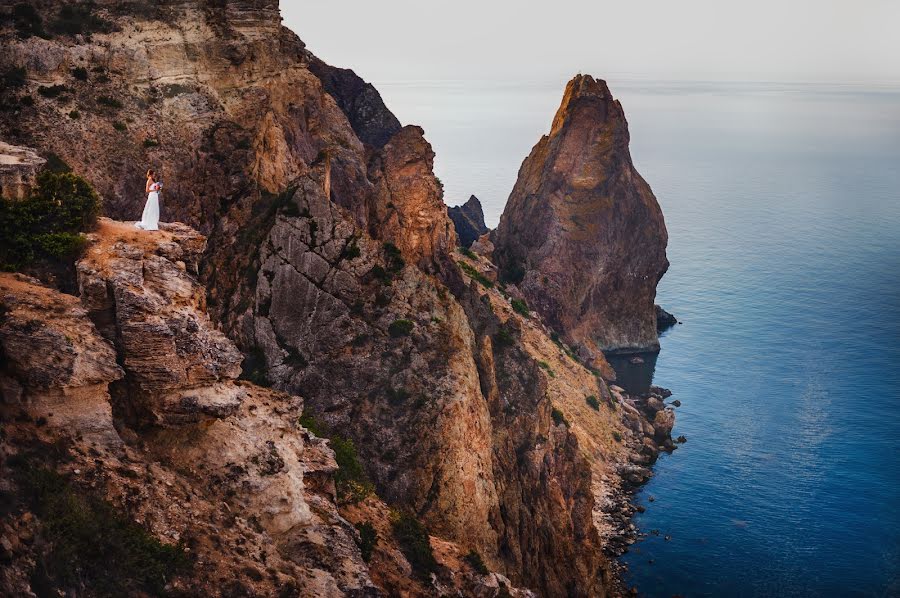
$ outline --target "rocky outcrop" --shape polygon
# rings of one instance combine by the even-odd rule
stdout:
[[[23,199],[27,193],[34,185],[38,171],[43,167],[46,161],[29,148],[14,146],[0,141],[0,197],[9,200],[16,200]]]
[[[599,350],[658,349],[654,303],[656,284],[669,266],[665,254],[667,235],[660,208],[651,190],[633,166],[628,148],[629,134],[622,106],[614,99],[605,82],[581,74],[569,82],[549,134],[541,139],[524,162],[494,237],[496,259],[506,279],[516,283],[536,309],[556,331],[590,355]]]
[[[443,199],[443,190],[433,171],[434,152],[424,137],[424,132],[420,127],[407,126],[392,138],[370,163],[368,171],[377,192],[370,208],[369,230],[373,237],[392,243],[399,248],[404,258],[428,272],[446,270],[447,257],[456,245],[456,236]]]
[[[95,241],[77,267],[80,293],[90,315],[106,338],[115,345],[125,371],[124,388],[117,388],[116,406],[120,409],[120,416],[135,427],[180,425],[229,416],[237,410],[245,393],[234,381],[239,376],[242,356],[233,343],[213,327],[205,310],[205,290],[195,279],[199,259],[205,248],[205,238],[183,225],[166,225],[160,234],[145,235],[130,225],[101,219]]]
[[[655,305],[656,323],[657,330],[660,332],[664,331],[674,326],[679,323],[676,317],[658,305]]]
[[[401,124],[385,105],[378,91],[370,83],[366,82],[353,71],[329,65],[314,56],[310,56],[309,69],[322,81],[325,91],[331,95],[346,115],[354,131],[361,141],[376,148],[382,148],[391,137],[401,129]]]
[[[42,518],[67,516],[64,511],[46,512],[34,504],[29,480],[35,471],[51,471],[71,496],[90,496],[88,504],[105,501],[140,523],[164,545],[187,539],[194,563],[185,575],[169,580],[172,590],[190,595],[279,594],[338,596],[373,596],[377,593],[356,543],[357,531],[338,514],[331,477],[337,468],[331,449],[297,424],[303,401],[285,394],[229,380],[209,383],[214,372],[228,379],[236,349],[212,328],[202,309],[202,293],[196,293],[196,280],[185,270],[202,237],[182,226],[155,236],[106,221],[101,224],[88,257],[79,266],[84,291],[80,299],[42,286],[35,280],[7,274],[0,276],[0,386],[3,392],[0,415],[5,423],[0,448],[3,490],[13,509],[1,526],[7,549],[0,589],[4,595],[28,595],[38,579],[44,588],[68,588],[57,570],[34,569],[53,547],[44,536],[54,532]],[[117,571],[117,587],[129,587],[129,576],[141,573],[127,564]],[[109,291],[114,313],[99,309],[101,277]],[[172,307],[157,309],[152,322],[141,305],[164,298]],[[176,343],[151,362],[146,351],[160,348],[163,337]],[[93,573],[89,568],[80,572],[81,588],[90,593]],[[74,525],[97,526],[86,509]],[[86,536],[82,541],[113,542],[117,539]],[[72,567],[91,563],[77,555]],[[152,419],[133,420],[130,415],[145,413]]]
[[[454,224],[458,239],[459,244],[463,247],[469,247],[483,235],[489,231],[484,221],[484,215],[481,204],[477,197],[472,195],[467,202],[460,206],[450,207],[448,210],[449,215]]]

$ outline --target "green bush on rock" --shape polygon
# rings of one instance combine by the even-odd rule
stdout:
[[[70,173],[57,173],[45,171],[38,176],[36,188],[23,200],[0,199],[0,267],[4,270],[17,270],[27,266],[38,260],[63,260],[75,258],[84,245],[85,239],[80,233],[94,228],[100,210],[100,199],[89,183],[80,176]]]
[[[434,556],[430,542],[428,531],[423,524],[410,514],[402,512],[393,512],[392,517],[393,533],[404,555],[410,564],[414,572],[423,580],[429,580],[432,573],[437,572],[438,564]]]

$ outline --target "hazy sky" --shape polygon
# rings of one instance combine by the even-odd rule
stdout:
[[[577,0],[550,0],[536,3],[526,0],[281,0],[285,24],[299,34],[315,54],[335,65],[353,68],[366,79],[375,82],[418,79],[467,79],[518,80],[565,79],[579,71],[602,77],[627,76],[673,79],[781,81],[900,82],[900,0]]]

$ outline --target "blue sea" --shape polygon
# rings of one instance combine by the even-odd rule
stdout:
[[[619,76],[608,81],[630,120],[633,160],[660,200],[668,228],[670,269],[659,286],[658,302],[683,321],[663,336],[653,383],[670,388],[681,402],[673,435],[685,435],[688,442],[656,464],[654,477],[635,498],[647,511],[635,518],[643,536],[623,558],[629,581],[644,596],[900,596],[900,127],[900,88],[819,84],[658,82]],[[436,152],[436,170],[445,185],[447,203],[458,204],[474,194],[483,200],[489,226],[496,225],[523,158],[549,126],[566,81],[523,83],[445,81],[375,82],[403,123],[421,123]]]

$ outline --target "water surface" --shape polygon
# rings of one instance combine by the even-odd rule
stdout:
[[[671,267],[659,288],[659,302],[685,323],[664,334],[653,383],[672,389],[681,402],[673,435],[686,435],[688,443],[657,463],[656,475],[635,499],[648,509],[635,520],[646,536],[623,559],[630,569],[629,582],[649,596],[900,596],[900,201],[900,91],[833,85],[663,83],[624,80],[609,82],[629,117],[634,163],[655,191],[667,219]],[[378,83],[389,105],[404,122],[422,123],[437,153],[436,170],[444,182],[448,204],[462,203],[472,192],[483,200],[489,226],[496,225],[522,159],[548,128],[565,82],[508,85],[459,82]]]

